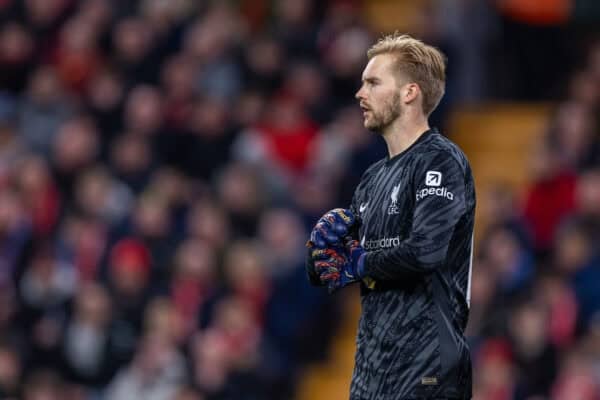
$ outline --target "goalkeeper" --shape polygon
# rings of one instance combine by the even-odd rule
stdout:
[[[438,50],[406,35],[395,34],[383,38],[368,51],[369,61],[362,74],[362,86],[356,95],[363,113],[365,127],[383,137],[388,147],[388,156],[368,168],[355,191],[350,209],[332,209],[318,221],[308,240],[307,270],[311,284],[327,287],[331,293],[352,284],[360,285],[362,310],[356,342],[357,346],[350,393],[351,400],[471,399],[472,374],[469,350],[463,333],[468,321],[475,198],[474,183],[468,161],[460,149],[428,124],[428,117],[443,96],[445,83],[445,59]]]

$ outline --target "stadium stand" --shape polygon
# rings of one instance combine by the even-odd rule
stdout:
[[[347,396],[359,303],[353,290],[333,296],[309,286],[304,275],[304,244],[308,230],[325,210],[347,204],[366,166],[385,155],[385,145],[365,129],[354,97],[366,59],[365,51],[381,32],[403,28],[443,49],[449,59],[447,93],[431,120],[464,148],[472,162],[478,187],[478,242],[468,334],[472,350],[475,399],[499,400],[543,398],[597,400],[600,380],[600,257],[596,244],[600,238],[600,48],[596,0],[551,1],[556,12],[506,3],[469,1],[265,0],[213,1],[177,0],[1,0],[0,5],[0,398],[30,400],[231,400],[333,399]]]

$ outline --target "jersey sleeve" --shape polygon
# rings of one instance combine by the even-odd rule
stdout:
[[[398,280],[432,272],[444,263],[455,226],[466,211],[465,192],[466,192],[465,173],[459,162],[448,153],[439,151],[430,155],[426,155],[416,164],[409,187],[412,192],[414,203],[413,219],[409,236],[396,247],[368,252],[365,259],[364,276],[378,280]]]

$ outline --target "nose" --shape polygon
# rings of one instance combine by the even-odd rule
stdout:
[[[356,91],[355,98],[358,100],[364,99],[363,90],[364,87],[362,85],[357,92]]]

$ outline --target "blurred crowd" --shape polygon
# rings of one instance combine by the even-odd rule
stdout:
[[[304,275],[304,241],[313,222],[327,209],[348,204],[365,167],[387,154],[383,143],[363,129],[361,113],[354,100],[367,49],[376,38],[366,25],[359,1],[340,0],[320,2],[307,0],[251,1],[137,0],[1,0],[0,11],[0,398],[29,400],[132,399],[167,400],[290,399],[306,364],[325,358],[341,311],[339,300],[309,286]],[[600,226],[600,171],[598,167],[598,94],[600,90],[600,48],[595,48],[572,79],[546,138],[532,156],[534,181],[522,208],[509,191],[497,186],[493,204],[483,205],[496,223],[484,235],[475,265],[470,333],[473,343],[477,396],[485,400],[526,399],[536,394],[557,399],[597,399],[600,351],[600,266],[596,247]],[[443,48],[430,26],[421,33]],[[450,87],[447,103],[459,96],[460,90]],[[446,103],[434,119],[442,121]]]
[[[347,202],[362,171],[385,152],[362,127],[362,116],[352,97],[372,38],[351,3],[339,2],[312,8],[309,1],[249,2],[245,4],[176,0],[109,1],[105,0],[30,0],[0,2],[0,397],[4,399],[43,400],[66,399],[289,399],[305,363],[323,358],[335,327],[338,305],[325,292],[309,287],[304,272],[304,246],[308,229],[325,210]]]
[[[482,235],[474,264],[470,321],[468,332],[472,345],[476,399],[503,400],[519,399],[586,400],[600,400],[600,222],[600,42],[591,48],[571,75],[565,81],[565,96],[556,105],[546,131],[531,153],[529,174],[532,181],[523,194],[519,195],[500,184],[480,189],[489,191],[490,202],[479,205],[486,218],[493,222]]]

